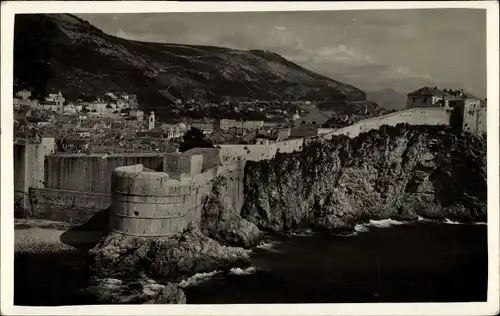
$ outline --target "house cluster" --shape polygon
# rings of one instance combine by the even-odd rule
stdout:
[[[140,121],[142,121],[144,117],[143,111],[138,109],[138,104],[136,95],[124,93],[112,92],[106,92],[104,95],[91,102],[81,102],[81,100],[77,100],[77,103],[81,105],[85,108],[88,115],[96,117],[108,117],[112,118],[123,117],[128,117],[130,116],[135,117]]]
[[[55,112],[60,115],[78,116],[82,119],[89,117],[114,118],[118,119],[123,117],[132,118],[142,121],[144,117],[143,111],[138,109],[138,103],[136,95],[126,93],[110,92],[105,93],[103,97],[98,97],[94,100],[89,102],[78,99],[71,101],[67,100],[59,90],[58,93],[50,93],[42,100],[32,98],[32,92],[26,89],[22,89],[16,92],[13,103],[15,110],[23,106],[29,108]]]
[[[481,102],[479,103],[485,104],[485,101],[478,98],[462,89],[458,90],[448,89],[441,89],[437,87],[430,88],[426,86],[414,91],[407,94],[407,108],[426,107],[454,107],[459,104],[463,103],[466,100],[476,100]]]

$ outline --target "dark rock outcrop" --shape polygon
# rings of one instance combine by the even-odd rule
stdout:
[[[370,219],[395,218],[411,219],[419,216],[441,220],[445,218],[465,222],[486,220],[487,205],[486,196],[486,140],[467,133],[461,133],[446,127],[414,126],[401,124],[395,127],[384,126],[380,129],[365,133],[354,139],[343,136],[311,143],[305,146],[304,151],[287,154],[279,154],[271,161],[247,162],[245,173],[245,202],[241,215],[261,228],[274,231],[293,230],[304,226],[331,231],[350,230],[358,222]]]
[[[146,275],[160,281],[178,282],[197,273],[208,272],[218,269],[226,269],[241,264],[246,265],[248,261],[248,252],[242,248],[222,246],[216,241],[203,235],[198,229],[192,228],[185,232],[171,237],[151,238],[128,236],[118,233],[111,233],[90,251],[92,259],[92,268],[98,278],[128,278],[133,277],[138,278],[142,275]]]
[[[179,288],[177,284],[168,282],[164,285],[156,283],[154,280],[144,277],[137,279],[124,281],[119,279],[113,278],[96,279],[92,280],[92,285],[86,290],[95,296],[99,303],[104,304],[186,304],[186,297],[183,291]]]
[[[233,246],[239,246],[247,248],[256,244],[259,240],[261,234],[256,225],[242,218],[234,208],[232,202],[232,198],[228,190],[228,180],[225,176],[220,176],[215,179],[211,193],[206,199],[203,205],[201,225],[201,229],[204,234],[222,243]]]

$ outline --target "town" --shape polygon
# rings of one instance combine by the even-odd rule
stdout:
[[[14,99],[14,119],[15,137],[21,139],[35,139],[39,137],[54,137],[57,141],[57,152],[97,153],[102,152],[112,153],[146,151],[176,151],[182,141],[183,135],[191,128],[196,128],[213,144],[255,144],[262,138],[272,140],[285,140],[280,135],[279,130],[292,128],[288,137],[298,137],[327,132],[330,126],[328,120],[332,117],[341,117],[329,121],[338,128],[352,123],[357,119],[367,118],[368,110],[359,111],[361,115],[340,116],[334,111],[321,111],[310,101],[269,102],[256,100],[223,101],[220,105],[192,100],[184,101],[176,100],[176,106],[183,109],[180,118],[167,120],[163,122],[151,111],[147,113],[138,107],[137,95],[119,92],[109,92],[91,102],[76,100],[69,100],[59,91],[49,94],[42,100],[31,98],[32,92],[26,89],[22,89],[16,92]],[[245,121],[241,117],[253,117],[258,119]]]
[[[30,212],[37,206],[30,203],[34,189],[53,189],[73,192],[110,194],[110,176],[115,168],[140,163],[157,171],[168,170],[172,175],[185,172],[192,174],[193,157],[199,154],[203,162],[195,173],[215,166],[233,163],[238,161],[271,159],[278,149],[287,152],[301,148],[304,140],[314,138],[330,138],[335,135],[346,135],[354,138],[361,133],[387,125],[403,123],[414,125],[446,125],[457,126],[462,130],[479,135],[486,134],[486,102],[460,90],[443,90],[436,88],[424,87],[408,94],[406,110],[370,113],[367,101],[361,114],[348,116],[336,115],[334,111],[321,111],[311,102],[295,103],[299,108],[292,114],[286,114],[279,120],[243,120],[214,118],[200,119],[186,118],[169,122],[160,122],[153,111],[146,115],[138,106],[137,96],[124,93],[107,93],[93,102],[67,101],[61,92],[50,94],[42,101],[32,100],[30,91],[23,89],[17,92],[14,101],[15,123],[15,172],[16,208],[19,214]],[[80,175],[89,169],[100,173],[85,179],[94,184],[86,188]],[[97,160],[93,167],[78,164],[78,160],[63,162],[71,157],[91,161]],[[113,157],[111,165],[102,165],[105,157]],[[88,196],[91,201],[96,196]]]
[[[318,102],[306,101],[270,102],[255,100],[223,101],[220,105],[204,102],[176,100],[176,106],[183,109],[180,117],[162,121],[156,117],[154,111],[147,113],[138,106],[139,102],[136,95],[122,92],[108,92],[90,102],[79,99],[68,101],[60,91],[48,94],[42,101],[32,98],[32,92],[26,89],[20,89],[14,95],[14,129],[16,139],[35,139],[43,137],[52,137],[56,139],[57,152],[92,153],[115,153],[153,151],[158,152],[173,152],[177,151],[187,131],[194,128],[202,132],[206,140],[213,144],[256,144],[265,139],[271,141],[282,141],[288,138],[293,138],[324,134],[332,131],[332,128],[340,128],[354,123],[360,120],[393,112],[384,110],[378,112],[369,110],[370,101],[352,102],[349,106],[353,107],[360,104],[362,109],[349,115],[334,110],[322,109]],[[408,94],[407,108],[420,107],[454,107],[456,103],[474,99],[483,108],[486,102],[460,90],[451,90],[425,87]],[[244,113],[259,113],[254,120],[248,120]]]

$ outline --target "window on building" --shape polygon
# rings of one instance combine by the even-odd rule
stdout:
[[[427,103],[427,97],[424,97],[423,99],[423,103]]]
[[[412,99],[412,102],[416,102],[416,98],[414,96]]]

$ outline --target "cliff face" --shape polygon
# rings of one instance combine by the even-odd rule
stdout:
[[[470,134],[461,134],[445,127],[416,127],[401,124],[395,127],[384,126],[380,130],[368,132],[354,139],[342,136],[331,140],[312,143],[306,146],[303,151],[290,154],[279,154],[271,161],[247,162],[245,173],[245,203],[240,215],[261,228],[276,231],[301,228],[305,226],[328,230],[351,230],[357,222],[371,219],[394,218],[415,218],[419,216],[436,219],[447,219],[463,221],[486,221],[487,198],[486,142]]]
[[[256,225],[242,218],[234,208],[232,204],[231,194],[228,190],[228,181],[227,177],[220,175],[214,182],[211,193],[206,199],[203,204],[202,217],[200,224],[201,231],[207,236],[217,241],[230,246],[236,246],[249,247],[255,245],[259,240],[260,236],[260,232]]]
[[[274,53],[259,51],[246,51],[219,47],[143,42],[128,40],[106,34],[78,17],[67,14],[22,14],[15,17],[14,54],[14,78],[18,88],[33,88],[35,98],[58,89],[70,99],[100,96],[109,91],[119,91],[136,94],[143,106],[150,108],[171,106],[177,98],[188,99],[217,100],[225,96],[239,98],[255,98],[261,100],[330,100],[336,102],[366,100],[365,93],[353,86],[339,82],[306,69]]]

